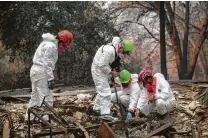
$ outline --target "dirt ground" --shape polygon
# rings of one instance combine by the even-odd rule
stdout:
[[[177,132],[186,132],[191,130],[191,126],[199,125],[204,136],[204,138],[208,137],[208,110],[207,106],[201,105],[197,103],[193,104],[194,96],[198,93],[198,89],[193,90],[193,87],[188,86],[184,86],[177,84],[173,84],[171,87],[176,98],[177,102],[177,108],[170,114],[173,118],[174,122],[172,126]],[[87,94],[86,98],[82,98],[75,96],[62,96],[54,98],[54,106],[65,105],[72,105],[69,107],[54,107],[55,111],[61,116],[67,120],[70,120],[70,116],[75,118],[82,126],[87,127],[94,126],[100,124],[100,120],[96,117],[88,114],[87,110],[91,102],[92,94]],[[14,127],[13,128],[15,135],[14,137],[22,138],[27,137],[27,125],[24,120],[25,113],[27,108],[27,103],[20,102],[16,101],[11,101],[3,105],[2,105],[0,109],[1,122],[0,127],[3,132],[3,126],[7,118],[4,113],[10,113],[13,123]],[[143,124],[140,125],[134,124],[128,126],[129,137],[138,137],[144,136],[147,132],[147,125]],[[119,124],[111,126],[112,129],[119,138],[125,138],[124,130],[122,130],[122,126]],[[31,133],[34,134],[42,132],[39,124],[33,126],[31,129]],[[191,136],[179,135],[173,135],[172,138],[188,138]],[[156,119],[151,121],[157,129],[161,126],[157,126],[158,120]],[[97,133],[96,130],[94,133],[90,133],[90,137],[96,137]],[[66,136],[62,135],[58,135],[53,137],[57,137],[61,138]],[[52,121],[52,124],[58,126],[58,124]],[[68,137],[74,137],[71,133]],[[199,137],[196,130],[197,137]]]

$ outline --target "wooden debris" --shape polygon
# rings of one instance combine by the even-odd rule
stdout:
[[[192,138],[196,138],[196,135],[195,130],[193,125],[191,126],[192,134]]]
[[[77,112],[74,113],[73,116],[75,119],[80,120],[82,119],[83,115],[83,113],[77,111]]]
[[[10,121],[5,121],[3,129],[3,138],[10,138],[10,130],[9,125],[10,127],[9,122]]]
[[[48,106],[48,102],[47,104],[44,100],[43,103],[47,108],[49,110],[58,118],[60,118],[60,119],[63,123],[63,124],[68,126],[69,125],[70,125],[67,121],[58,114],[49,104]]]
[[[188,135],[192,132],[190,131],[181,132],[183,131],[179,132],[170,132],[168,133],[172,134],[185,135],[185,134]]]
[[[48,122],[42,118],[40,114],[38,114],[31,109],[29,107],[28,112],[28,122],[31,122],[29,121],[30,117],[29,119],[30,115],[29,114],[31,113],[45,124],[50,128],[53,128],[53,125]]]
[[[24,100],[26,99],[16,97],[8,96],[3,96],[0,98],[4,101],[19,101],[24,103],[28,103],[29,100]]]
[[[146,122],[147,120],[147,118],[133,118],[125,120],[125,123],[128,124],[142,124]]]
[[[5,104],[4,100],[3,102],[1,98],[0,101],[0,105],[5,105]]]
[[[146,125],[147,123],[147,133],[150,133],[151,131],[151,127],[150,123],[147,122]]]
[[[99,136],[102,138],[118,138],[111,128],[109,127],[107,123],[104,122],[98,129]]]
[[[74,125],[75,124],[78,128],[80,128],[83,133],[84,133],[85,137],[86,138],[90,138],[88,133],[86,129],[74,118],[72,117],[70,117],[71,123],[72,121]]]
[[[78,88],[74,88],[74,90],[61,90],[61,93],[54,93],[56,100],[54,103],[54,108],[50,109],[56,112],[56,116],[49,110],[44,110],[48,107],[43,107],[41,112],[46,113],[46,112],[51,113],[51,119],[53,119],[52,126],[53,124],[53,130],[52,135],[61,134],[65,134],[66,135],[61,137],[67,137],[68,134],[77,134],[85,138],[84,132],[88,133],[93,137],[97,137],[97,131],[101,124],[100,118],[97,116],[86,114],[87,107],[91,104],[91,100],[87,100],[83,102],[76,99],[76,94],[79,94],[81,90],[75,90]],[[179,138],[188,137],[192,137],[192,133],[191,124],[196,124],[199,119],[201,128],[198,129],[198,126],[195,126],[194,130],[196,137],[203,138],[208,137],[208,133],[206,133],[208,123],[206,114],[207,110],[205,105],[194,107],[196,105],[188,106],[191,101],[191,92],[196,93],[197,90],[193,90],[188,86],[180,86],[174,83],[173,91],[179,91],[173,95],[175,95],[177,100],[177,109],[170,113],[175,122],[173,126],[174,130],[171,128],[153,135],[156,135],[154,136],[166,134],[175,135]],[[107,120],[102,119],[107,125],[111,127],[112,131],[119,137],[125,137],[124,130],[122,124],[126,127],[128,127],[127,132],[131,138],[145,138],[141,137],[151,133],[160,128],[163,123],[160,118],[156,117],[149,118],[146,120],[143,118],[138,118],[126,119],[125,113],[123,113],[124,119],[125,120],[124,124],[121,120],[117,121]],[[2,114],[10,112],[14,123],[14,130],[9,125],[10,131],[10,136],[13,133],[19,137],[25,137],[25,132],[26,124],[24,124],[24,117],[26,106],[25,102],[17,99],[12,98],[11,103],[6,103],[6,105],[1,107],[1,114],[0,115],[3,121],[1,121],[3,131],[3,124],[7,116]],[[31,128],[31,136],[36,137],[49,136],[50,134],[48,129],[41,129],[40,124],[35,123]],[[78,114],[78,120],[74,121],[81,124],[81,126],[75,123],[69,118],[80,111],[83,115],[81,118]],[[119,109],[122,109],[117,105],[111,110],[116,110],[115,112],[119,114]],[[89,93],[89,89],[85,89],[86,93],[94,94],[90,92]],[[69,125],[62,125],[66,120]],[[123,129],[116,130],[117,126],[119,126]],[[39,134],[33,134],[35,129],[40,130],[35,132]],[[15,92],[12,92],[11,96],[15,96]],[[198,109],[204,109],[205,113],[200,110]],[[65,121],[61,120],[61,116],[62,116]],[[38,113],[38,110],[32,110]],[[20,97],[20,99],[28,99]],[[190,108],[192,110],[185,110]],[[21,93],[17,94],[25,95]],[[18,104],[15,102],[18,100]],[[2,110],[2,109],[6,109],[6,111]],[[22,127],[18,127],[19,124]],[[9,97],[10,95],[5,95]],[[118,116],[121,118],[121,115]],[[18,97],[22,95],[18,95]],[[23,133],[24,135],[20,134]],[[19,104],[21,102],[22,104]],[[192,114],[195,113],[195,115]]]
[[[202,138],[202,132],[200,127],[197,123],[196,128],[198,133],[198,137],[201,138]]]
[[[141,137],[144,138],[148,138],[166,129],[170,127],[171,125],[172,127],[173,122],[170,122],[166,124],[155,130],[151,132],[145,136]]]

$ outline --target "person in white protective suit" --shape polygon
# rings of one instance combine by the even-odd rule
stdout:
[[[94,103],[93,110],[99,114],[99,115],[106,116],[110,115],[111,92],[110,86],[108,80],[109,76],[111,75],[116,78],[119,74],[118,72],[114,71],[111,69],[111,65],[118,57],[120,58],[124,58],[124,55],[129,53],[133,51],[133,44],[131,41],[127,40],[122,41],[120,37],[114,37],[111,43],[101,46],[97,51],[94,57],[93,62],[91,68],[91,72],[94,83],[96,88],[96,92],[97,94],[95,98]]]
[[[141,112],[142,113],[147,116],[148,115],[155,109],[159,115],[163,115],[162,116],[169,112],[173,110],[176,105],[175,98],[170,87],[168,82],[166,81],[164,76],[160,73],[156,73],[153,77],[151,72],[147,70],[144,70],[143,72],[139,74],[139,78],[142,78],[142,83],[143,81],[144,88],[141,93],[140,97],[137,104],[137,108],[135,114],[136,117],[140,116]]]
[[[141,90],[137,82],[138,76],[137,74],[131,74],[126,70],[122,70],[119,75],[121,86],[121,91],[118,91],[116,97],[116,93],[112,93],[111,98],[112,102],[116,103],[117,102],[118,102],[125,106],[126,107],[128,112],[127,114],[127,118],[131,118],[135,115],[134,114],[138,100]],[[117,97],[118,97],[118,101],[117,101]]]
[[[65,48],[70,48],[70,45],[74,38],[72,33],[66,30],[62,30],[64,31],[60,31],[56,37],[50,33],[46,33],[42,35],[43,40],[38,47],[34,55],[33,60],[33,64],[30,71],[30,76],[32,85],[32,89],[31,98],[29,102],[28,108],[41,106],[41,104],[43,100],[45,96],[45,102],[49,103],[48,104],[48,105],[53,106],[53,97],[52,92],[54,81],[54,76],[53,71],[55,68],[55,63],[57,62],[58,56],[58,52],[63,52]],[[28,120],[28,116],[26,111],[25,121],[26,120]],[[30,118],[33,119],[33,115],[31,115]]]

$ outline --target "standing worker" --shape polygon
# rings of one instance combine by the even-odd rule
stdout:
[[[176,104],[175,103],[175,98],[170,87],[168,82],[166,81],[164,77],[161,73],[157,73],[153,76],[151,72],[148,70],[144,70],[143,72],[139,74],[139,77],[143,84],[144,88],[142,92],[138,101],[137,107],[136,111],[135,116],[140,116],[140,113],[142,113],[147,116],[150,112],[151,113],[155,108],[158,114],[163,116],[167,113],[173,110]]]
[[[137,84],[138,76],[137,74],[131,74],[126,70],[122,70],[120,73],[119,77],[121,85],[121,91],[118,91],[117,94],[118,98],[118,102],[125,106],[128,112],[127,114],[127,118],[131,118],[135,115],[134,114],[138,100],[141,90],[138,83]],[[116,93],[112,93],[111,98],[112,102],[117,102],[117,100]]]
[[[43,40],[40,44],[35,53],[33,59],[33,64],[30,71],[30,76],[32,85],[32,89],[31,98],[29,102],[28,108],[41,106],[41,104],[43,100],[45,96],[45,102],[49,103],[48,104],[48,105],[53,106],[53,98],[52,91],[54,83],[54,77],[53,70],[55,69],[55,65],[58,59],[58,52],[63,52],[66,48],[70,48],[71,43],[74,39],[73,34],[67,30],[63,30],[58,33],[57,37],[49,33],[46,33],[42,35]],[[26,115],[25,120],[28,120],[28,116],[26,112]],[[31,119],[33,119],[33,116],[31,116]]]
[[[111,75],[116,78],[119,74],[119,72],[113,71],[111,65],[113,65],[113,62],[119,58],[123,59],[126,54],[129,55],[133,50],[133,44],[131,41],[127,40],[122,41],[120,37],[114,37],[111,43],[101,46],[96,53],[91,67],[91,71],[92,75],[95,85],[97,94],[95,99],[94,102],[93,110],[98,114],[106,117],[110,116],[110,111],[111,95],[111,91],[108,80],[109,76]]]

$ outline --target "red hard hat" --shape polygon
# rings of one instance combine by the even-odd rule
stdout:
[[[143,81],[146,77],[153,77],[153,76],[150,70],[144,70],[144,72],[142,76]]]
[[[64,31],[60,31],[58,34],[59,39],[64,42],[67,46],[69,48],[71,43],[74,39],[74,37],[72,33],[67,30],[62,30]]]
[[[138,82],[142,82],[146,77],[152,77],[153,76],[150,70],[144,70],[140,72],[138,76]]]

